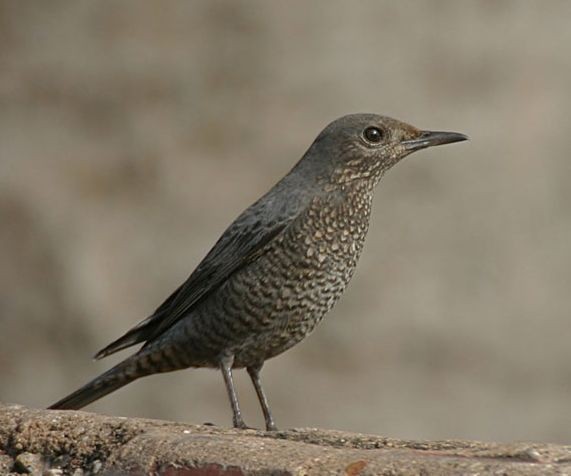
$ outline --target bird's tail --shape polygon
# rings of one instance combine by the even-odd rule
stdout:
[[[137,355],[134,355],[94,379],[74,392],[48,407],[48,409],[62,409],[77,410],[95,401],[146,374],[140,371],[140,367],[138,368],[136,360]]]

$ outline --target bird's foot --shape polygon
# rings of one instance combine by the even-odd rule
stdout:
[[[243,420],[241,419],[236,420],[236,418],[233,423],[233,427],[237,429],[241,429],[243,430],[250,429],[254,429],[254,428],[247,426]]]
[[[266,431],[278,431],[278,429],[276,425],[273,420],[268,420],[270,421],[266,421]]]

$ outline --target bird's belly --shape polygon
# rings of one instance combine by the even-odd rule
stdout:
[[[259,321],[263,325],[254,325],[246,338],[239,342],[233,350],[235,357],[235,367],[242,367],[263,361],[278,355],[297,344],[312,332],[328,311],[340,297],[345,286],[340,282],[333,288],[325,290],[314,288],[312,293],[307,293],[288,300],[286,305],[283,298],[277,297],[272,308],[268,310],[264,318]]]
[[[259,258],[234,273],[214,292],[201,303],[187,321],[189,341],[189,346],[202,365],[210,359],[215,366],[220,354],[234,354],[236,367],[258,364],[287,350],[311,333],[324,316],[339,299],[352,275],[362,248],[366,226],[355,233],[350,233],[341,228],[328,235],[318,229],[310,235],[305,229],[293,229],[271,244]]]
[[[224,309],[222,320],[230,320],[241,330],[235,333],[237,338],[230,352],[235,355],[235,366],[240,367],[263,361],[286,351],[309,335],[341,296],[352,275],[360,249],[351,242],[343,254],[328,253],[324,248],[319,249],[306,247],[303,254],[299,254],[300,248],[290,255],[282,249],[271,250],[252,266],[237,273],[232,281],[228,283],[225,299],[218,301]]]

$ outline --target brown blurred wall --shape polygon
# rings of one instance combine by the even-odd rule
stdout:
[[[571,151],[569,111],[571,107],[571,3],[566,1],[246,1],[0,1],[0,400],[41,407],[53,402],[122,357],[92,363],[93,353],[147,315],[189,274],[230,221],[291,167],[325,124],[342,114],[361,111],[386,113],[424,128],[457,130],[471,135],[471,142],[419,153],[395,168],[379,186],[368,242],[356,275],[341,303],[307,341],[266,365],[263,378],[279,426],[312,426],[376,433],[396,437],[571,441]],[[230,413],[220,374],[197,369],[143,379],[89,407],[103,413],[230,425]],[[238,388],[248,423],[261,425],[260,412],[246,376],[238,373]]]

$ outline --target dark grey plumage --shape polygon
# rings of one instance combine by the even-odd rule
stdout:
[[[232,381],[231,368],[247,368],[261,403],[268,431],[276,428],[259,380],[259,373],[264,361],[283,352],[299,342],[313,330],[342,294],[353,273],[363,246],[368,227],[374,188],[386,171],[404,157],[417,149],[468,139],[463,134],[422,131],[391,118],[370,114],[356,114],[343,117],[333,122],[322,131],[303,157],[285,177],[234,221],[188,279],[148,318],[97,354],[100,358],[141,342],[146,342],[139,351],[75,392],[49,407],[55,409],[78,409],[142,376],[191,367],[221,368],[232,407],[234,427],[244,427]]]

